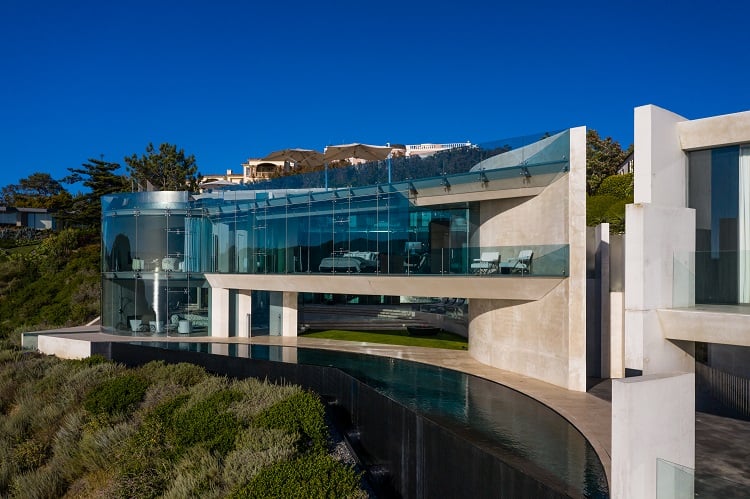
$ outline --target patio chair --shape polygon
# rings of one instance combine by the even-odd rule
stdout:
[[[527,249],[519,251],[518,257],[501,263],[501,273],[521,273],[522,275],[526,273],[531,274],[531,269],[533,254],[533,250]]]
[[[472,271],[477,274],[487,274],[497,272],[498,268],[498,263],[500,259],[500,253],[496,251],[489,252],[483,252],[479,259],[475,259],[471,265]]]

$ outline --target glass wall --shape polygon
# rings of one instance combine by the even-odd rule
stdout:
[[[452,167],[434,175],[436,164],[424,170],[426,177],[408,179],[406,170],[398,170],[397,183],[340,186],[346,179],[365,178],[367,165],[358,165],[332,175],[338,188],[264,189],[250,188],[191,195],[185,192],[148,192],[103,196],[102,251],[104,326],[114,331],[163,333],[208,330],[208,287],[202,273],[288,274],[292,273],[353,274],[366,273],[390,275],[568,276],[568,248],[566,244],[479,247],[469,245],[476,237],[479,202],[460,201],[486,191],[547,186],[568,171],[569,135],[563,133],[543,139],[544,147],[523,147],[515,150],[507,144],[496,149],[502,152],[492,156],[477,154],[478,163],[452,161]],[[265,327],[271,327],[267,314],[257,314]]]
[[[688,205],[696,210],[695,295],[695,303],[750,303],[750,189],[750,148],[737,146],[689,152],[689,178]]]
[[[102,246],[102,263],[103,279],[102,288],[103,312],[102,321],[105,328],[114,332],[167,334],[171,332],[187,334],[208,334],[208,288],[200,269],[204,268],[203,251],[211,225],[204,220],[202,213],[191,208],[187,193],[169,192],[137,193],[103,197]]]

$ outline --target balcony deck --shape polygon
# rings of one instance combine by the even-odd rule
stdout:
[[[701,304],[693,307],[666,309],[659,309],[657,313],[666,339],[670,339],[740,346],[750,346],[750,304],[723,305]]]
[[[535,301],[541,299],[556,287],[565,281],[566,277],[503,276],[489,277],[490,276],[416,275],[340,274],[334,276],[330,274],[214,274],[206,273],[205,278],[213,288],[299,292],[345,294],[431,296],[429,297],[456,296],[465,298],[525,301]]]

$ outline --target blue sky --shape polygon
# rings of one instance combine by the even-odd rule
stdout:
[[[321,148],[328,144],[359,141],[376,144],[463,141],[482,142],[584,124],[627,145],[631,143],[633,107],[653,103],[690,118],[750,110],[750,39],[746,36],[750,7],[746,2],[500,2],[492,1],[432,2],[162,1],[67,1],[3,0],[0,4],[0,187],[42,170],[59,179],[91,157],[123,163],[123,156],[143,153],[148,143],[170,142],[195,155],[202,174],[238,170],[243,160],[286,147]]]

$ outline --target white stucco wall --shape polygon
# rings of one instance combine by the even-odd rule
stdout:
[[[658,458],[690,468],[695,468],[695,405],[695,374],[674,373],[613,380],[612,389],[612,473],[611,494],[613,499],[650,499],[656,497],[656,462]]]

